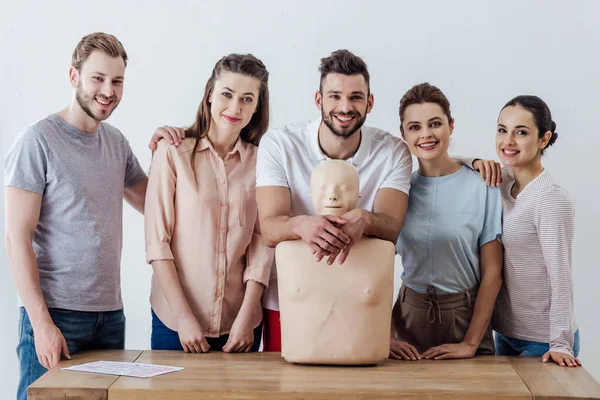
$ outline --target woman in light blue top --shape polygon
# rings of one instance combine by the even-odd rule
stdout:
[[[501,285],[502,247],[497,239],[501,233],[501,196],[498,188],[488,188],[481,181],[478,175],[451,158],[448,153],[449,141],[454,129],[454,121],[451,116],[448,100],[438,88],[427,83],[412,87],[404,96],[400,103],[401,133],[413,155],[418,158],[419,168],[412,178],[408,209],[397,246],[404,269],[402,276],[403,284],[394,308],[390,357],[409,360],[428,359],[468,358],[478,354],[494,354],[493,338],[489,324],[497,295]]]

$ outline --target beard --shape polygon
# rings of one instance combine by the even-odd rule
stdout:
[[[106,113],[102,113],[99,115],[95,114],[92,110],[92,104],[96,101],[94,97],[89,95],[83,91],[80,84],[76,91],[76,99],[78,103],[81,108],[88,116],[96,121],[100,122],[107,119],[112,113],[120,102],[113,100],[114,102],[112,109],[106,111]]]
[[[321,111],[322,115],[322,119],[325,124],[335,136],[341,139],[348,139],[362,127],[366,119],[366,109],[364,114],[361,114],[357,111],[352,111],[347,113],[333,112],[333,111],[326,115],[322,107]],[[336,127],[334,121],[335,115],[349,117],[355,117],[355,121],[354,124],[341,128]]]

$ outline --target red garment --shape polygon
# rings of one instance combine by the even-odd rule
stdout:
[[[280,316],[280,312],[263,308],[263,351],[268,352],[281,352],[281,337]]]

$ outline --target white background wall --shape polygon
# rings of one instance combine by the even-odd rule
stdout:
[[[82,35],[99,30],[115,34],[122,41],[131,57],[127,71],[124,100],[109,121],[127,136],[144,169],[149,167],[150,153],[146,146],[154,128],[163,124],[191,125],[208,75],[218,58],[230,52],[251,52],[263,60],[271,72],[272,128],[317,117],[312,95],[318,87],[317,67],[320,58],[339,48],[348,48],[365,59],[370,69],[376,106],[366,122],[398,135],[398,102],[403,93],[414,84],[425,81],[438,85],[449,97],[456,122],[452,148],[455,154],[494,158],[495,121],[502,105],[516,94],[537,94],[550,104],[560,137],[543,162],[576,200],[577,210],[574,268],[576,310],[582,338],[581,360],[586,368],[600,381],[600,346],[594,340],[600,333],[596,279],[600,279],[596,240],[600,217],[597,207],[600,190],[594,166],[600,142],[597,119],[600,108],[600,27],[598,20],[600,2],[592,1],[353,1],[183,1],[107,1],[101,2],[0,0],[0,143],[2,160],[18,132],[27,125],[66,106],[72,96],[67,74],[73,49]],[[123,294],[127,319],[127,348],[149,349],[150,325],[149,290],[150,268],[144,264],[143,218],[127,206],[124,217]],[[17,315],[16,294],[3,245],[0,251],[0,386],[13,395],[17,380]]]

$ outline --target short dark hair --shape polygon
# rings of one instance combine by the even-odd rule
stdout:
[[[363,76],[367,85],[369,92],[370,90],[370,76],[365,61],[348,50],[342,49],[332,52],[330,56],[322,58],[319,68],[320,76],[320,91],[322,91],[323,82],[327,75],[333,73],[337,73],[345,75],[357,75],[359,74]]]
[[[513,106],[519,106],[529,111],[533,115],[538,131],[538,136],[541,140],[546,132],[550,131],[552,135],[545,148],[541,150],[541,155],[549,147],[554,144],[558,137],[558,133],[555,133],[556,125],[552,118],[550,110],[547,104],[542,99],[537,96],[531,95],[520,95],[510,100],[502,109],[503,111],[506,107]]]
[[[426,82],[414,86],[406,92],[400,101],[399,109],[400,121],[402,130],[402,123],[404,116],[407,107],[414,104],[434,103],[439,105],[448,118],[450,124],[452,120],[449,101],[442,91],[437,87]]]

